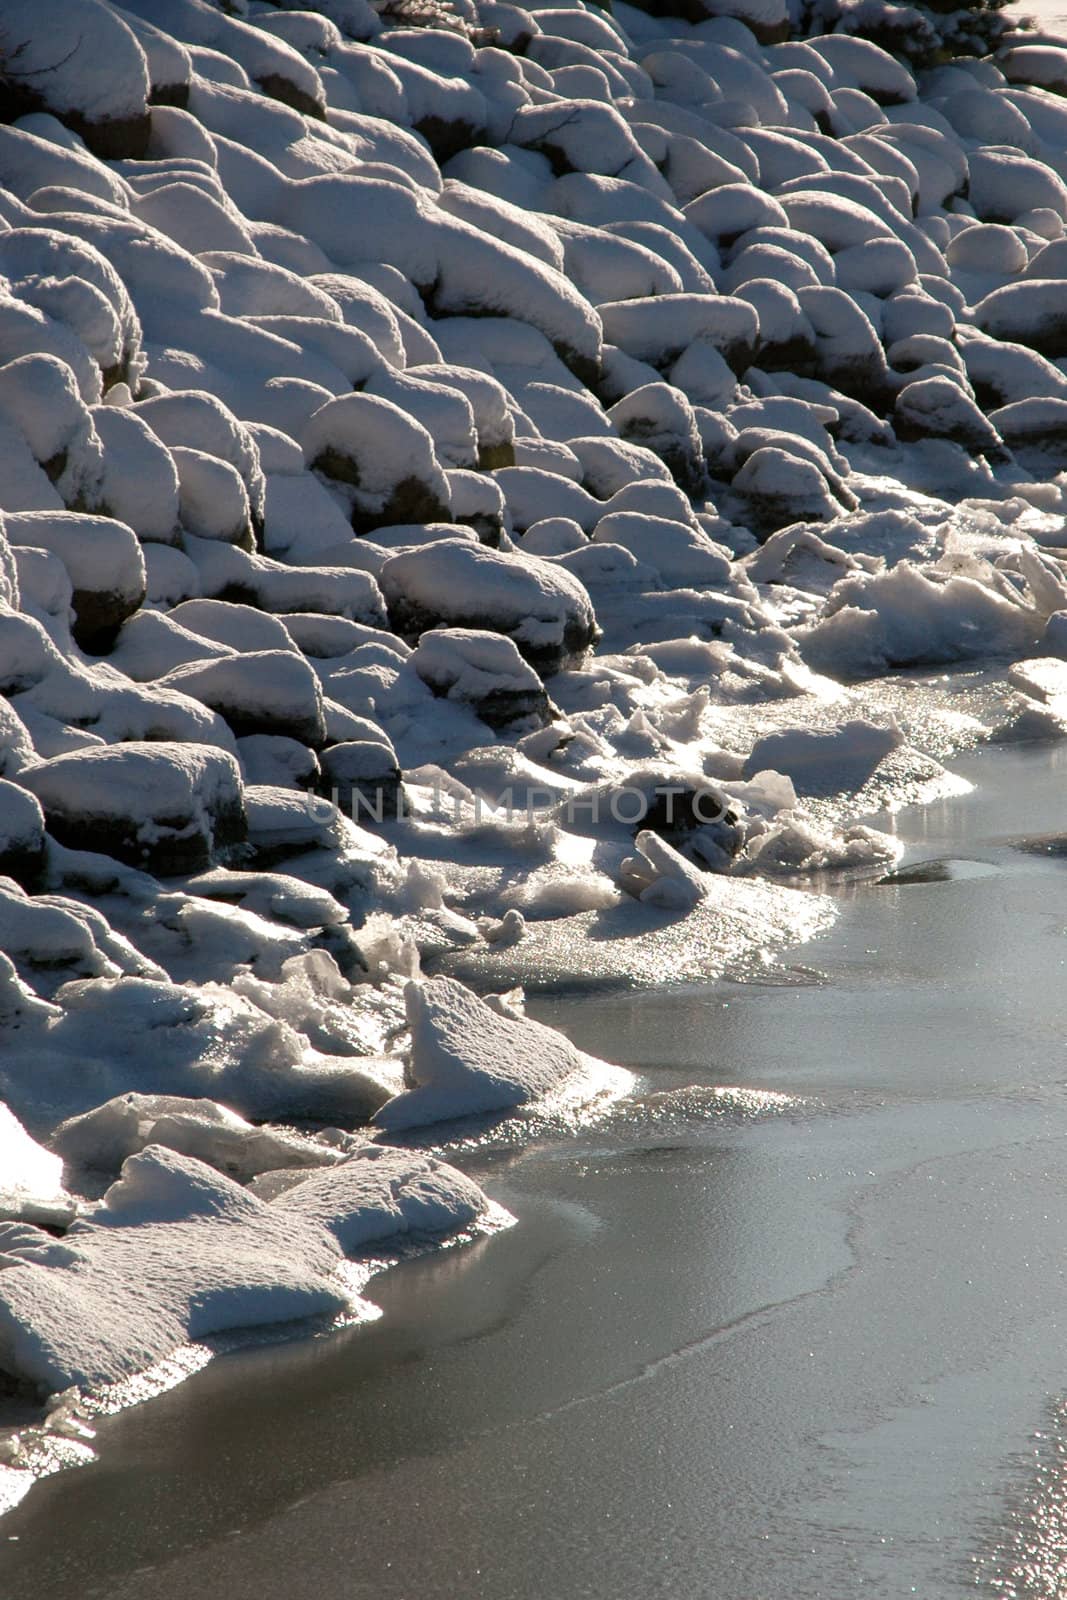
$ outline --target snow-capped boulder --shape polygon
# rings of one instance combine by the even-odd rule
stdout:
[[[1052,361],[1067,354],[1067,314],[1061,281],[1053,279],[1017,281],[995,289],[983,297],[974,308],[974,322],[979,329],[994,338],[1024,344]]]
[[[905,439],[940,438],[950,439],[976,454],[983,454],[999,462],[1006,458],[1002,440],[994,427],[967,393],[952,379],[942,376],[930,376],[908,384],[897,394],[893,420],[898,437]]]
[[[314,747],[325,742],[326,731],[319,680],[307,661],[291,650],[250,650],[174,668],[160,679],[161,684],[197,699],[223,716],[236,735],[273,734],[291,738]]]
[[[293,650],[293,642],[283,621],[251,605],[212,599],[201,598],[182,602],[170,612],[168,620],[216,647],[214,654]]]
[[[237,750],[244,780],[249,785],[275,787],[290,787],[306,791],[313,789],[319,780],[321,768],[315,752],[299,741],[280,735],[252,734],[237,739]]]
[[[313,66],[282,38],[243,22],[239,16],[228,16],[196,0],[127,0],[127,10],[189,46],[195,60],[199,50],[215,51],[237,65],[261,92],[306,116],[325,119],[325,98],[321,79]]]
[[[53,114],[84,139],[91,151],[105,159],[144,156],[149,136],[148,92],[149,76],[145,55],[133,32],[113,9],[99,0],[82,0],[74,13],[62,0],[6,0],[0,22],[0,111],[5,123],[40,110]]]
[[[409,369],[401,373],[383,366],[362,387],[362,395],[386,399],[424,428],[431,438],[437,459],[444,468],[473,468],[478,463],[478,449],[473,408],[464,393],[441,383],[425,383]],[[419,519],[397,516],[398,521]]]
[[[1015,452],[1022,451],[1045,463],[1044,470],[1062,471],[1067,464],[1067,390],[1060,396],[1016,400],[989,413],[989,426],[996,429],[1007,446]]]
[[[216,539],[251,550],[254,543],[250,508],[244,484],[236,469],[216,456],[182,446],[174,446],[170,453],[179,481],[179,513],[182,527],[199,538]]]
[[[759,319],[759,334],[756,364],[765,372],[782,371],[805,372],[813,369],[816,356],[815,334],[793,290],[786,285],[770,278],[753,278],[739,286],[736,297],[752,305]]]
[[[789,227],[789,220],[781,203],[754,184],[746,182],[715,187],[684,206],[683,214],[687,221],[714,243],[725,247],[743,235],[758,228]]]
[[[968,378],[978,402],[988,410],[1035,398],[1067,398],[1067,376],[1053,363],[1025,345],[976,335],[961,341],[961,350]]]
[[[841,504],[834,496],[824,474],[814,462],[783,448],[768,445],[756,449],[746,460],[732,481],[732,491],[742,498],[748,519],[755,530],[766,534],[800,520],[831,521],[841,514]]]
[[[389,560],[381,571],[381,582],[392,625],[401,637],[416,643],[423,633],[436,627],[477,629],[504,634],[513,640],[522,655],[543,677],[582,660],[598,635],[590,598],[578,580],[538,557],[515,555],[450,538],[434,544],[401,552]]]
[[[707,477],[703,445],[693,408],[681,390],[665,383],[652,383],[636,388],[610,408],[608,416],[621,437],[628,442],[648,448],[661,458],[680,487],[691,496],[699,496],[706,487]]]
[[[626,122],[614,107],[589,99],[565,99],[541,105],[524,106],[517,111],[509,131],[510,142],[520,147],[542,152],[548,159],[554,173],[587,172],[616,176],[639,155],[638,147]]]
[[[125,281],[104,254],[91,243],[60,229],[36,225],[32,227],[15,226],[0,235],[0,270],[19,298],[65,326],[95,361],[105,390],[124,382],[136,393],[144,370],[141,324]],[[74,367],[80,390],[87,401],[91,399],[78,366]],[[87,162],[91,171],[107,172],[100,163]],[[17,138],[21,130],[11,129],[0,131]],[[0,171],[4,165],[0,150]]]
[[[349,713],[346,720],[346,737],[325,749],[320,756],[321,772],[315,786],[318,792],[333,802],[343,814],[358,822],[385,821],[394,819],[403,813],[404,801],[400,767],[392,743],[382,729],[365,719]]]
[[[870,320],[858,302],[840,289],[823,286],[799,290],[797,299],[814,332],[819,375],[824,381],[875,408],[887,401],[891,391],[884,349]]]
[[[976,215],[985,222],[1010,223],[1023,213],[1038,208],[1049,208],[1067,220],[1067,185],[1059,174],[1042,162],[1017,153],[987,148],[972,153],[969,159],[970,179],[968,197]]]
[[[27,888],[32,888],[39,882],[44,870],[46,858],[44,819],[39,802],[32,793],[4,779],[0,779],[0,877],[8,877]]]
[[[186,539],[187,549],[194,558],[201,597],[251,605],[265,612],[277,614],[317,611],[378,628],[386,621],[381,591],[371,573],[344,566],[290,566],[258,554],[251,554],[224,542]]]
[[[521,721],[544,725],[550,718],[549,700],[538,676],[520,654],[512,638],[479,630],[456,628],[424,631],[410,660],[412,667],[437,696],[469,705],[479,718],[495,729],[503,729]]]
[[[1025,272],[1029,264],[1029,256],[1024,243],[1014,228],[994,223],[974,223],[953,236],[945,249],[945,258],[950,267],[961,271],[1009,276]],[[1033,271],[1026,274],[1034,277],[1055,276],[1055,274]]]
[[[330,401],[311,416],[300,437],[309,465],[336,484],[343,486],[350,501],[352,525],[357,532],[368,531],[381,524],[446,521],[450,514],[448,485],[428,430],[391,400],[357,393]]]
[[[103,448],[103,473],[100,489],[100,510],[131,527],[141,541],[153,540],[170,545],[178,540],[179,480],[173,456],[135,410],[105,404],[91,409],[92,420]]]
[[[180,393],[158,394],[139,403],[134,412],[169,449],[180,448],[198,451],[225,462],[239,474],[246,491],[253,527],[257,533],[262,529],[265,485],[258,449],[251,431],[224,403],[211,393],[191,389]]]
[[[173,616],[142,608],[124,623],[108,656],[108,663],[136,682],[151,683],[173,669],[195,661],[212,660],[223,654],[232,654],[229,648],[201,638],[181,625]]]
[[[725,550],[713,542],[703,531],[678,521],[637,511],[617,510],[610,512],[599,521],[592,536],[595,543],[622,546],[638,561],[659,573],[666,585],[690,588],[719,588],[730,581],[730,559]]]
[[[44,548],[59,557],[71,578],[75,616],[74,637],[84,649],[100,651],[109,647],[123,621],[137,610],[145,598],[146,576],[141,547],[132,529],[115,519],[72,512],[29,512],[10,515],[4,520],[9,543]]]
[[[632,357],[665,371],[696,339],[703,339],[718,349],[735,373],[742,374],[754,359],[759,338],[759,318],[752,306],[732,296],[707,296],[683,294],[665,294],[646,299],[606,303],[599,307],[605,338]]]
[[[75,374],[65,363],[50,355],[26,355],[0,367],[0,416],[20,430],[35,458],[55,486],[64,504],[75,510],[99,510],[104,451],[89,410],[79,394]]]
[[[119,860],[163,874],[196,871],[208,864],[213,850],[238,842],[246,832],[241,782],[236,760],[225,752],[208,746],[134,741],[57,756],[23,772],[19,780],[41,803],[49,832],[62,844],[114,856]]]
[[[864,38],[846,33],[835,32],[810,39],[810,47],[830,65],[835,83],[850,85],[863,90],[883,106],[903,105],[916,100],[916,86],[913,74],[886,50]]]

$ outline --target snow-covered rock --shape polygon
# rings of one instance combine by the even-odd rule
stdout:
[[[483,629],[508,636],[534,668],[544,676],[583,659],[598,635],[593,609],[584,587],[570,575],[536,557],[510,554],[452,538],[396,554],[382,568],[381,581],[393,626],[401,636],[415,643],[425,631],[439,627]]]
[[[109,647],[123,621],[137,610],[146,596],[145,562],[136,535],[126,524],[109,518],[75,512],[55,513],[42,511],[13,514],[4,519],[9,543],[48,550],[60,558],[71,580],[75,639],[84,649],[99,651]]]
[[[134,742],[83,750],[44,761],[20,774],[20,780],[40,801],[51,835],[73,848],[98,851],[130,864],[165,873],[195,870],[208,864],[213,850],[238,842],[245,834],[245,821],[241,783],[236,761],[227,753],[204,745]]]
[[[448,482],[436,456],[433,440],[422,424],[388,399],[355,393],[329,402],[311,416],[300,439],[310,466],[349,492],[352,525],[358,533],[382,524],[448,520],[450,512]]]
[[[96,154],[106,159],[144,155],[149,131],[148,95],[149,75],[144,53],[133,32],[112,7],[99,0],[85,0],[76,14],[61,0],[8,0],[0,23],[0,86],[6,122],[43,109],[57,117],[81,137]]]
[[[501,729],[523,720],[543,724],[549,720],[549,703],[540,679],[519,653],[513,640],[502,635],[468,629],[431,629],[421,635],[410,665],[437,695],[470,705],[477,715],[492,728]]]
[[[44,819],[40,804],[32,793],[5,779],[0,779],[0,876],[10,878],[28,889],[37,885],[43,876],[46,863],[46,847]]]

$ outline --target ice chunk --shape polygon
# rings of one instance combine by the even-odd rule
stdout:
[[[497,1014],[476,996],[453,979],[441,978],[406,984],[405,999],[411,1036],[411,1056],[405,1071],[406,1089],[375,1113],[374,1123],[387,1132],[447,1120],[509,1109],[550,1093],[585,1066],[585,1058],[560,1035],[536,1022]]]
[[[6,1105],[0,1102],[0,1220],[64,1226],[74,1219],[75,1205],[62,1186],[62,1159],[39,1145],[27,1132]]]
[[[797,727],[780,730],[757,741],[746,761],[744,775],[748,779],[768,770],[788,775],[799,795],[822,795],[859,789],[882,760],[903,743],[903,734],[894,719],[885,727],[857,718],[827,731]]]
[[[442,1236],[474,1223],[486,1210],[486,1196],[470,1178],[434,1158],[375,1144],[358,1151],[332,1170],[304,1179],[273,1200],[274,1209],[318,1224],[335,1238],[348,1257],[393,1239],[411,1238],[421,1241]]]
[[[92,1220],[75,1224],[61,1243],[36,1230],[8,1225],[0,1231],[0,1370],[55,1391],[78,1385],[90,1387],[132,1376],[187,1342],[237,1327],[248,1327],[343,1310],[348,1300],[335,1273],[340,1249],[318,1224],[268,1206],[198,1161],[154,1146],[131,1158]]]
[[[227,1107],[213,1100],[133,1092],[121,1095],[59,1125],[51,1137],[54,1161],[105,1172],[117,1172],[125,1160],[150,1145],[163,1146],[213,1167],[240,1182],[272,1169],[332,1166],[344,1158],[341,1150],[290,1130],[254,1126]]]
[[[619,871],[619,886],[641,902],[664,910],[684,913],[700,903],[708,893],[708,878],[657,833],[650,830],[642,830],[636,837],[634,855],[624,858]]]

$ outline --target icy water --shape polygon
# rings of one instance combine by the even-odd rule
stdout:
[[[100,1425],[98,1464],[46,1481],[0,1525],[2,1600],[167,1600],[218,1593],[230,1600],[668,1600],[855,1600],[855,1596],[1067,1595],[1067,751],[985,751],[954,764],[981,788],[901,820],[910,863],[896,883],[855,889],[832,933],[791,954],[765,983],[539,1001],[538,1012],[588,1048],[640,1071],[642,1094],[585,1134],[461,1157],[521,1219],[511,1232],[397,1268],[374,1284],[384,1320],[331,1338],[223,1357],[176,1391]]]

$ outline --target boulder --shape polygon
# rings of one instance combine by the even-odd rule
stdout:
[[[99,852],[160,875],[189,873],[209,866],[214,851],[242,841],[246,828],[241,780],[236,760],[226,752],[202,745],[138,741],[77,751],[48,759],[20,774],[20,782],[39,799],[50,835],[71,848]]]

